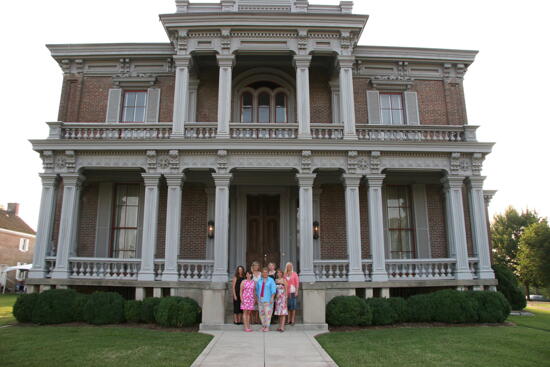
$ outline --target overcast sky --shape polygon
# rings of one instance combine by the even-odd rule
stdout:
[[[549,182],[550,110],[550,74],[545,63],[550,59],[549,42],[550,28],[544,1],[487,1],[471,0],[453,1],[369,0],[355,2],[354,12],[371,15],[359,44],[366,45],[405,46],[470,49],[480,50],[476,60],[466,73],[465,90],[470,125],[479,125],[478,140],[497,143],[485,162],[483,172],[487,177],[485,188],[499,190],[490,207],[491,216],[509,206],[536,209],[541,215],[550,216]],[[0,141],[0,203],[21,202],[21,216],[36,229],[40,201],[41,185],[38,174],[42,169],[38,154],[32,150],[28,139],[46,138],[48,132],[45,122],[57,120],[62,73],[44,45],[48,43],[141,42],[166,42],[167,38],[157,14],[175,12],[174,0],[24,0],[14,1],[0,1],[0,39],[2,46],[0,65],[2,71]],[[335,4],[339,1],[314,0],[309,3]]]

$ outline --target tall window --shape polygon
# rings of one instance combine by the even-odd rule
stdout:
[[[29,249],[29,239],[27,238],[20,238],[19,245],[19,250],[22,252],[27,252]]]
[[[413,231],[413,227],[411,215],[411,209],[409,187],[400,185],[396,186],[391,185],[386,187],[387,197],[387,216],[391,258],[400,259],[409,259],[415,257],[414,248]]]
[[[246,92],[242,94],[241,113],[241,121],[245,123],[251,123],[253,120],[253,96],[250,92]]]
[[[144,122],[145,120],[146,99],[147,91],[126,91],[124,94],[124,101],[122,115],[122,122]]]
[[[381,122],[388,125],[395,124],[395,125],[404,124],[404,115],[403,110],[402,95],[398,93],[380,93]]]
[[[271,96],[267,92],[263,92],[259,94],[258,99],[258,122],[261,123],[269,123],[270,121],[271,109]]]
[[[278,123],[286,123],[287,121],[287,107],[286,94],[280,92],[276,94],[275,99],[275,122]]]
[[[241,107],[240,115],[242,123],[284,123],[288,122],[288,99],[287,95],[279,85],[271,82],[258,82],[248,86],[244,92],[240,95]]]
[[[112,257],[117,258],[135,258],[136,256],[138,225],[139,201],[140,186],[137,184],[122,184],[117,186],[116,193],[115,220],[113,230],[113,240]]]

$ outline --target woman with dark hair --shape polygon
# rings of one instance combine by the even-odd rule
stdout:
[[[246,271],[246,279],[242,281],[240,290],[241,304],[241,308],[243,312],[244,332],[253,332],[250,328],[251,319],[250,321],[251,314],[255,308],[255,287],[256,283],[254,282],[253,277],[252,271]]]
[[[243,266],[238,266],[235,271],[232,281],[233,304],[234,308],[234,312],[233,316],[234,320],[234,324],[238,325],[242,324],[242,319],[241,298],[241,293],[240,291],[241,287],[241,283],[245,277],[245,270]]]

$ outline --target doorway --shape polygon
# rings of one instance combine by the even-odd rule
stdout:
[[[280,246],[280,195],[262,195],[247,195],[247,234],[246,263],[248,268],[253,261],[259,261],[262,266],[266,266],[270,262],[279,263],[281,259]]]

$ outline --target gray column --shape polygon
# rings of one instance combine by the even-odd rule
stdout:
[[[297,118],[299,126],[298,137],[307,139],[311,139],[310,116],[310,97],[309,74],[309,68],[311,60],[311,56],[294,56],[294,63],[296,70],[296,92]]]
[[[236,57],[232,55],[223,55],[225,56],[218,55],[217,58],[219,69],[218,104],[218,121],[217,138],[228,138],[230,133],[229,126],[231,115],[232,85],[232,68]]]
[[[477,249],[477,253],[479,260],[479,279],[494,279],[494,273],[491,267],[490,253],[490,249],[487,228],[486,210],[483,189],[483,183],[486,177],[478,176],[469,177],[468,181],[470,204],[470,215],[472,222],[472,227],[474,247]]]
[[[186,123],[189,113],[188,109],[189,95],[189,71],[191,59],[191,56],[188,55],[184,56],[174,56],[174,60],[176,68],[175,86],[174,93],[173,118],[173,126],[172,135],[178,137],[183,137],[184,135],[185,121]]]
[[[173,175],[165,175],[167,186],[167,203],[165,249],[165,261],[164,270],[162,276],[162,281],[178,281],[178,273],[177,264],[180,246],[181,220],[182,192],[182,185],[184,178],[184,174],[175,174]]]
[[[381,174],[366,175],[368,186],[368,214],[370,247],[372,256],[372,281],[387,281],[388,279],[385,263],[385,250],[383,212],[383,207],[382,188],[385,175]]]
[[[316,175],[317,174],[297,174],[296,177],[299,184],[299,218],[300,222],[299,226],[300,246],[300,252],[299,256],[300,262],[300,277],[302,282],[314,282],[315,278],[313,266],[313,185]]]
[[[40,177],[42,181],[42,192],[40,205],[39,218],[34,252],[33,257],[33,266],[29,273],[29,278],[45,278],[45,259],[48,249],[50,243],[53,226],[55,209],[55,201],[57,186],[57,174],[41,173]]]
[[[349,260],[349,268],[348,281],[364,281],[365,279],[362,269],[361,240],[360,210],[359,191],[359,186],[362,176],[355,174],[344,174],[342,177],[345,188],[346,227],[348,256]]]
[[[353,140],[357,139],[355,123],[355,109],[353,83],[353,64],[356,59],[352,56],[338,56],[340,91],[340,106],[341,120],[344,125],[344,139]]]
[[[462,190],[464,177],[460,176],[448,176],[441,180],[444,186],[446,198],[446,212],[449,238],[454,246],[454,250],[456,259],[456,279],[472,279],[472,275],[469,268],[466,236]]]
[[[143,226],[141,260],[141,267],[138,276],[138,280],[143,281],[155,281],[154,262],[157,235],[159,196],[159,184],[160,174],[142,174],[145,188]]]
[[[228,282],[228,269],[229,223],[229,188],[232,174],[212,174],[216,188],[215,197],[215,222],[214,245],[214,268],[212,278],[212,282]]]
[[[63,198],[57,248],[57,253],[56,264],[52,274],[52,278],[61,279],[65,279],[69,277],[69,258],[75,237],[78,213],[78,202],[80,198],[80,189],[84,176],[76,173],[61,174],[63,181]]]

